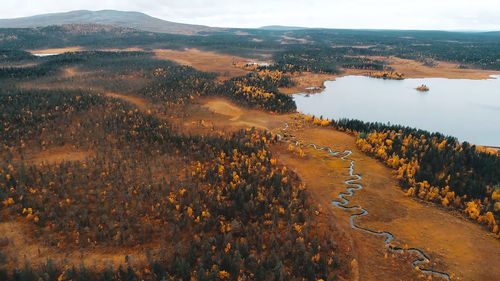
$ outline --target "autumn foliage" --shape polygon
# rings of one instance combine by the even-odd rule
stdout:
[[[364,152],[375,157],[394,170],[401,186],[409,196],[414,196],[427,201],[433,202],[447,208],[460,210],[470,218],[484,225],[498,237],[500,234],[498,226],[500,222],[500,157],[496,154],[481,151],[466,142],[460,143],[454,138],[401,126],[390,126],[378,123],[365,123],[361,121],[340,119],[330,121],[331,126],[337,129],[348,132],[357,136],[356,145]],[[304,116],[305,121],[309,120],[319,126],[321,120],[311,116]]]
[[[94,271],[84,268],[65,268],[50,262],[43,266],[19,268],[7,271],[12,265],[9,256],[0,264],[1,278],[17,280],[21,274],[30,274],[37,280],[46,273],[64,280],[76,279],[151,280],[175,279],[190,280],[263,280],[267,278],[291,280],[332,280],[342,273],[335,243],[326,233],[316,230],[316,212],[309,201],[307,191],[296,175],[277,162],[268,147],[276,139],[271,134],[251,129],[219,135],[185,135],[170,123],[121,100],[88,91],[23,91],[12,89],[0,93],[1,123],[0,136],[2,140],[0,170],[0,213],[19,219],[33,227],[32,238],[41,237],[44,245],[61,251],[70,250],[129,248],[138,247],[152,249],[147,264],[135,268],[126,263],[117,270]],[[155,75],[168,81],[157,81],[143,92],[149,100],[177,104],[192,101],[188,96],[209,84],[203,79],[189,85],[164,76],[167,71],[182,76],[183,68],[157,69]],[[93,152],[84,160],[33,164],[22,160],[42,151],[63,146]],[[179,96],[162,97],[172,92],[167,85],[183,86]]]

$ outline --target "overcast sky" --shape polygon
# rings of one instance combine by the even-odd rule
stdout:
[[[282,25],[312,27],[346,28],[397,29],[430,29],[453,30],[500,30],[500,0],[248,0],[244,1],[234,0],[83,0],[1,0],[0,18],[13,18],[53,12],[60,12],[83,9],[92,10],[112,9],[143,12],[155,17],[170,21],[224,27],[258,27],[266,25]]]

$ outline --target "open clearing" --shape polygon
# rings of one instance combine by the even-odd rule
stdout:
[[[203,120],[219,129],[228,130],[243,129],[255,127],[261,129],[276,130],[283,126],[284,122],[290,118],[291,114],[285,115],[267,113],[262,111],[242,108],[223,98],[208,98],[201,101],[200,102],[205,111],[195,110],[195,113],[190,118],[191,121],[195,121]]]
[[[255,60],[242,57],[216,53],[209,51],[201,51],[197,49],[186,49],[182,51],[162,49],[153,50],[158,58],[163,59],[171,60],[183,65],[188,65],[205,72],[216,72],[220,74],[219,79],[223,80],[226,79],[237,76],[245,75],[249,73],[249,71],[236,67],[235,63],[242,62],[250,62]]]

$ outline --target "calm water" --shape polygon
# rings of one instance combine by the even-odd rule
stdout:
[[[293,95],[299,112],[331,119],[347,118],[403,125],[427,130],[457,137],[459,140],[481,145],[500,146],[500,75],[487,80],[450,79],[436,78],[393,80],[376,79],[362,76],[346,76],[325,83],[326,89],[322,92],[308,97],[304,94]],[[425,84],[431,89],[427,92],[420,92],[414,89],[421,84]]]
[[[52,53],[48,54],[32,54],[35,56],[39,57],[43,57],[54,56],[59,55],[59,53]]]

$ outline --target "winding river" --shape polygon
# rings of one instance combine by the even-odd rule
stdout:
[[[354,173],[354,169],[355,161],[348,157],[353,153],[349,149],[342,152],[338,151],[334,152],[330,147],[319,147],[315,144],[306,144],[305,146],[313,147],[315,150],[328,152],[330,157],[337,157],[344,161],[350,161],[349,172],[349,178],[344,182],[347,186],[347,192],[342,192],[338,195],[339,201],[333,201],[332,203],[335,207],[346,210],[355,210],[360,212],[350,215],[350,224],[352,228],[377,236],[381,236],[385,238],[384,242],[388,249],[393,252],[403,252],[416,254],[418,258],[412,262],[413,266],[418,268],[419,271],[425,274],[436,276],[448,281],[451,281],[449,274],[443,272],[426,269],[420,267],[420,263],[426,263],[430,262],[430,258],[421,250],[416,248],[411,248],[405,249],[398,247],[391,246],[389,243],[394,239],[394,235],[387,231],[378,232],[356,225],[354,220],[354,218],[366,215],[370,212],[360,206],[349,206],[349,199],[346,197],[351,197],[355,195],[355,191],[363,188],[362,184],[358,183],[363,177]],[[282,129],[283,135],[278,134],[278,140],[288,143],[294,143],[295,147],[299,145],[299,141],[295,140],[295,137],[285,133],[289,125],[285,122],[285,127]]]

